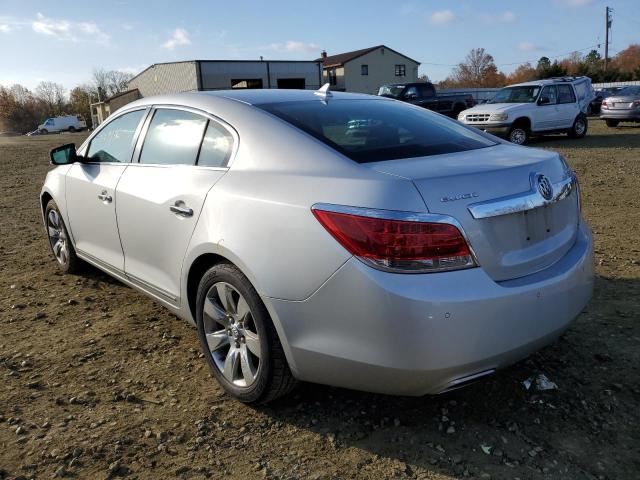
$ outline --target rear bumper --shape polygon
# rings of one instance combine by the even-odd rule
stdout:
[[[337,271],[321,288],[305,301],[295,302],[270,298],[265,300],[278,323],[294,375],[302,380],[356,389],[390,394],[419,395],[440,392],[456,386],[461,379],[506,366],[524,358],[561,335],[589,301],[593,286],[593,258],[591,233],[583,223],[574,247],[559,261],[543,271],[518,279],[496,283],[480,268],[444,273],[416,275],[393,274],[375,270],[352,258]]]
[[[616,110],[602,109],[601,111],[600,118],[605,120],[610,119],[625,121],[623,120],[636,121],[640,121],[640,109]]]

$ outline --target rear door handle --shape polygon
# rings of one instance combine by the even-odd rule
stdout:
[[[106,190],[105,189],[102,193],[97,196],[99,200],[104,202],[107,203],[111,203],[113,199],[112,200],[112,196],[108,194]]]
[[[176,202],[176,204],[169,207],[171,212],[184,217],[189,217],[193,216],[193,211],[192,209],[185,206],[183,202]]]

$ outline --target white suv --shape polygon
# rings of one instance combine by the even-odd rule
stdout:
[[[514,144],[524,144],[533,134],[565,133],[574,138],[581,138],[586,135],[588,127],[586,109],[594,95],[589,77],[563,77],[517,84],[500,89],[491,101],[463,111],[458,115],[458,120],[466,124],[506,138]]]

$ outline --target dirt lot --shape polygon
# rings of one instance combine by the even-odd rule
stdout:
[[[304,384],[291,396],[267,407],[249,408],[227,398],[213,380],[199,352],[194,330],[142,295],[92,269],[83,276],[60,276],[47,246],[38,208],[38,194],[48,166],[46,150],[69,139],[69,135],[25,138],[0,139],[0,375],[0,479],[63,476],[78,478],[303,478],[381,478],[640,479],[640,127],[607,128],[599,121],[593,121],[587,139],[575,141],[562,136],[534,142],[535,146],[561,151],[580,175],[585,215],[595,231],[597,281],[593,301],[561,340],[531,358],[469,388],[439,397],[397,398]],[[545,392],[524,388],[522,381],[543,372],[559,387]],[[79,145],[81,135],[72,136]]]

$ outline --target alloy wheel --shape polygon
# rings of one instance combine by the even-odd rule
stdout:
[[[68,241],[59,213],[53,209],[47,213],[47,226],[49,241],[53,252],[56,259],[61,265],[65,265],[69,259]]]
[[[575,129],[575,134],[579,136],[583,134],[584,134],[586,127],[584,120],[580,119],[577,119],[575,124],[574,131]]]
[[[204,332],[209,351],[216,366],[226,380],[238,387],[249,387],[256,381],[260,367],[261,349],[260,339],[256,327],[251,310],[247,302],[237,289],[227,282],[217,282],[211,286],[206,295],[203,310],[203,320]]]
[[[520,128],[516,128],[511,131],[511,132],[509,136],[509,140],[513,143],[518,145],[522,145],[526,140],[526,133],[524,129]]]

